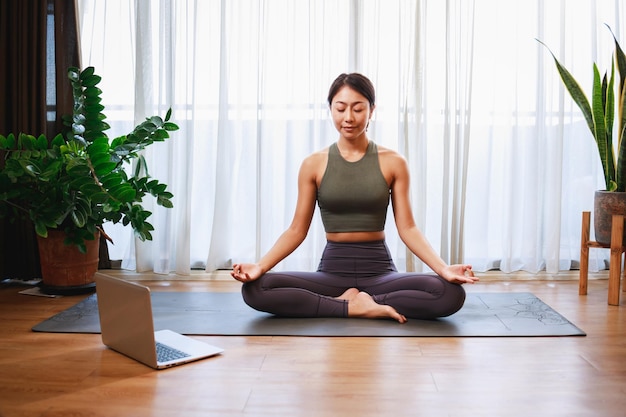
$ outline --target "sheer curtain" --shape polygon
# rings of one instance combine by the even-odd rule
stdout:
[[[471,106],[471,139],[469,168],[467,173],[468,191],[465,215],[465,259],[479,270],[498,268],[506,272],[521,270],[536,272],[543,269],[551,273],[568,269],[579,259],[581,211],[592,210],[594,190],[602,188],[602,178],[595,144],[586,127],[581,114],[563,87],[548,51],[536,42],[535,37],[544,41],[571,71],[590,95],[593,61],[603,70],[610,66],[613,48],[612,37],[605,24],[611,26],[623,44],[622,28],[625,15],[620,1],[571,1],[505,2],[476,0],[473,72],[474,91]],[[604,268],[605,251],[594,251],[594,268]]]
[[[93,65],[103,78],[102,86],[112,137],[129,132],[140,119],[173,108],[173,120],[182,127],[170,140],[147,151],[152,175],[168,184],[175,196],[174,209],[166,210],[149,202],[155,232],[153,242],[136,242],[130,231],[118,226],[106,225],[116,244],[110,248],[111,258],[122,258],[124,268],[187,275],[192,268],[228,268],[234,261],[253,261],[266,251],[291,221],[296,199],[296,177],[303,157],[337,140],[325,100],[330,83],[341,72],[359,71],[371,78],[377,88],[377,107],[369,136],[379,144],[400,151],[408,160],[412,176],[411,196],[416,220],[433,245],[448,262],[471,262],[478,272],[497,267],[506,272],[568,269],[578,257],[581,210],[591,208],[594,190],[602,184],[593,142],[580,114],[563,91],[552,60],[534,38],[543,39],[581,80],[590,80],[592,59],[608,66],[613,42],[604,22],[620,37],[624,11],[618,0],[573,0],[565,1],[489,0],[406,1],[312,0],[150,0],[79,0],[83,66]],[[278,269],[314,269],[325,241],[317,214],[307,239]],[[398,239],[391,214],[388,223],[388,244],[400,269],[424,269]],[[597,253],[598,266],[605,255]]]

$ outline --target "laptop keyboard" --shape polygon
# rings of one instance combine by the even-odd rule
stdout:
[[[156,342],[157,361],[162,362],[166,362],[183,358],[191,356],[186,353],[166,345],[159,342]]]

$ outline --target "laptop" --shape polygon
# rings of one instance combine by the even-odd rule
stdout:
[[[96,290],[102,339],[103,343],[110,348],[155,369],[162,369],[187,363],[220,354],[224,350],[170,330],[154,331],[154,327],[151,303],[150,288],[136,283],[123,280],[97,271],[95,276]]]

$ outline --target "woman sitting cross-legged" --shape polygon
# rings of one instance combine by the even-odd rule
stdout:
[[[340,135],[336,143],[307,157],[302,163],[298,178],[298,198],[295,213],[290,226],[278,239],[272,248],[256,263],[235,263],[231,275],[237,280],[243,282],[242,293],[245,302],[254,309],[286,317],[343,317],[388,318],[404,323],[408,318],[429,319],[451,315],[461,308],[465,300],[465,292],[461,284],[477,282],[469,265],[447,265],[433,249],[414,222],[409,197],[409,170],[405,159],[395,151],[377,145],[367,137],[367,129],[375,108],[375,91],[369,79],[358,73],[340,74],[331,86],[328,98],[334,124]],[[305,240],[317,202],[328,241],[316,272],[268,272],[278,263],[294,251]],[[385,242],[384,226],[390,200],[399,236],[407,247],[436,273],[428,274],[397,271]]]

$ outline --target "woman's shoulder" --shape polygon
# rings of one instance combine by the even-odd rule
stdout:
[[[306,162],[318,162],[327,159],[330,146],[321,149],[314,152],[313,153],[308,155],[304,160]]]
[[[328,157],[329,146],[314,152],[306,157],[302,162],[302,168],[309,171],[313,173],[317,172],[321,168],[326,166]]]
[[[382,159],[386,160],[399,162],[400,161],[405,161],[406,159],[404,156],[395,150],[376,144],[377,149],[379,157]]]
[[[392,149],[377,145],[378,151],[378,157],[381,169],[384,175],[390,184],[395,182],[396,179],[400,178],[404,178],[408,175],[408,164],[405,157],[398,152]]]
[[[318,150],[314,152],[305,158],[304,159],[305,161],[309,160],[310,161],[316,161],[322,159],[328,158],[328,150],[331,146],[325,146],[327,147]]]

